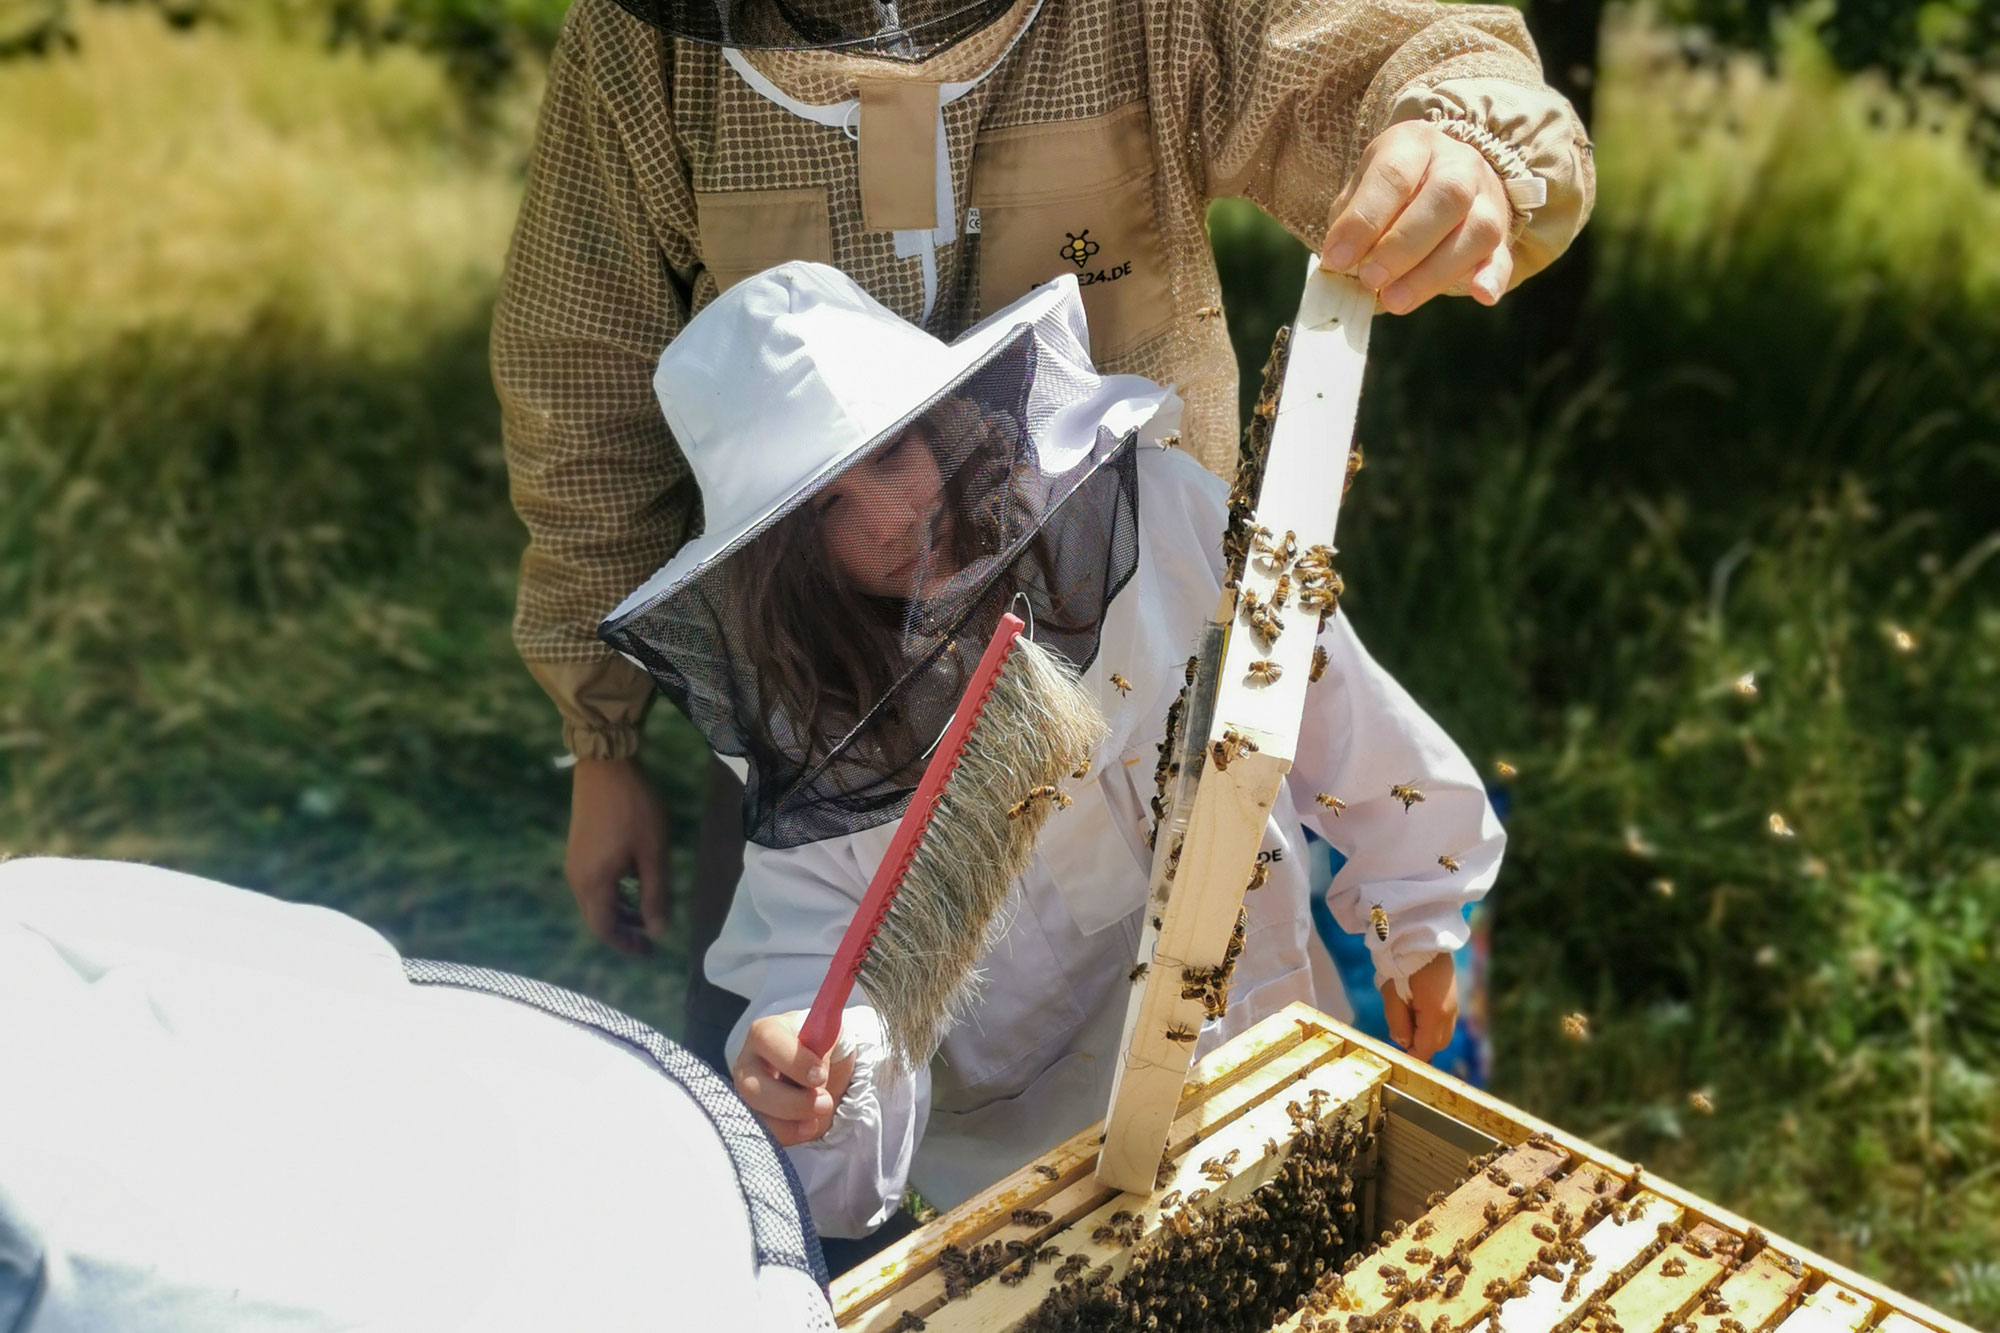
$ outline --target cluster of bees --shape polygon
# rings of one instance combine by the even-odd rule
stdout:
[[[1227,1011],[1227,998],[1235,966],[1243,950],[1247,928],[1247,911],[1241,910],[1221,964],[1214,967],[1183,966],[1181,970],[1182,988],[1180,994],[1182,999],[1199,999],[1203,1005],[1206,1018],[1212,1020],[1221,1018]],[[1175,1035],[1170,1031],[1167,1035],[1171,1038]]]
[[[1297,1134],[1291,1152],[1272,1179],[1247,1196],[1200,1210],[1198,1197],[1175,1209],[1163,1199],[1161,1236],[1134,1257],[1124,1275],[1112,1282],[1108,1266],[1058,1281],[1041,1307],[1020,1326],[1041,1333],[1063,1330],[1265,1330],[1292,1311],[1313,1287],[1335,1273],[1351,1251],[1363,1243],[1352,1197],[1371,1135],[1353,1121],[1327,1127],[1312,1121]],[[1215,1159],[1211,1179],[1228,1177],[1227,1158]]]

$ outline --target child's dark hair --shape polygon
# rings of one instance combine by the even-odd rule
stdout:
[[[752,745],[812,769],[850,736],[856,726],[882,704],[865,737],[855,738],[866,750],[844,757],[893,780],[896,766],[913,767],[907,778],[914,783],[929,743],[915,745],[891,691],[910,669],[909,604],[903,599],[868,595],[847,583],[827,553],[819,512],[809,503],[779,522],[736,562],[738,585],[733,591],[755,675],[755,693],[765,715],[748,719]],[[908,430],[933,451],[942,481],[940,504],[953,521],[940,527],[949,546],[934,553],[941,565],[956,572],[1002,549],[1009,535],[1029,523],[1009,478],[1023,448],[1015,417],[986,410],[969,397],[948,397]],[[1039,537],[955,620],[990,626],[1014,597],[1020,563],[1048,559]],[[969,672],[977,659],[944,653],[934,670]],[[939,681],[955,695],[960,684]]]

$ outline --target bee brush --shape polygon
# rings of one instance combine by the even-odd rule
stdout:
[[[999,911],[1027,865],[1052,805],[1068,803],[1056,786],[1086,763],[1106,728],[1095,700],[1069,666],[1023,636],[1021,619],[1003,614],[841,943],[799,1035],[803,1044],[823,1057],[833,1051],[846,1001],[858,982],[882,1018],[893,1052],[906,1069],[928,1060],[951,1026],[977,998],[976,964],[1006,922]]]

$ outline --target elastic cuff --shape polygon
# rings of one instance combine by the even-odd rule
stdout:
[[[1470,118],[1433,106],[1426,110],[1425,119],[1449,137],[1473,147],[1485,157],[1502,181],[1512,216],[1509,237],[1510,244],[1525,230],[1532,218],[1532,211],[1547,205],[1547,182],[1533,172],[1519,150]]]
[[[563,743],[570,753],[580,759],[595,759],[610,760],[633,758],[641,750],[641,733],[637,727],[622,726],[605,729],[585,728],[566,721],[563,727]]]

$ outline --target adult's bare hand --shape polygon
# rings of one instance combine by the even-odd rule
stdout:
[[[1392,983],[1381,987],[1388,1029],[1393,1040],[1418,1059],[1428,1060],[1451,1041],[1458,1013],[1457,985],[1453,955],[1441,952],[1409,977],[1410,1000],[1403,1000]]]
[[[1389,127],[1367,146],[1355,176],[1334,203],[1321,257],[1324,268],[1353,273],[1363,285],[1377,292],[1384,309],[1397,314],[1408,313],[1443,292],[1466,291],[1483,304],[1493,306],[1508,289],[1514,262],[1507,243],[1512,213],[1500,175],[1477,149],[1458,141],[1427,121],[1403,121]]]
[[[669,840],[666,807],[635,759],[579,759],[573,771],[572,805],[564,873],[588,926],[606,943],[630,955],[650,953],[652,940],[666,929],[670,916]],[[638,911],[635,915],[620,895],[620,882],[630,876],[639,884]]]

